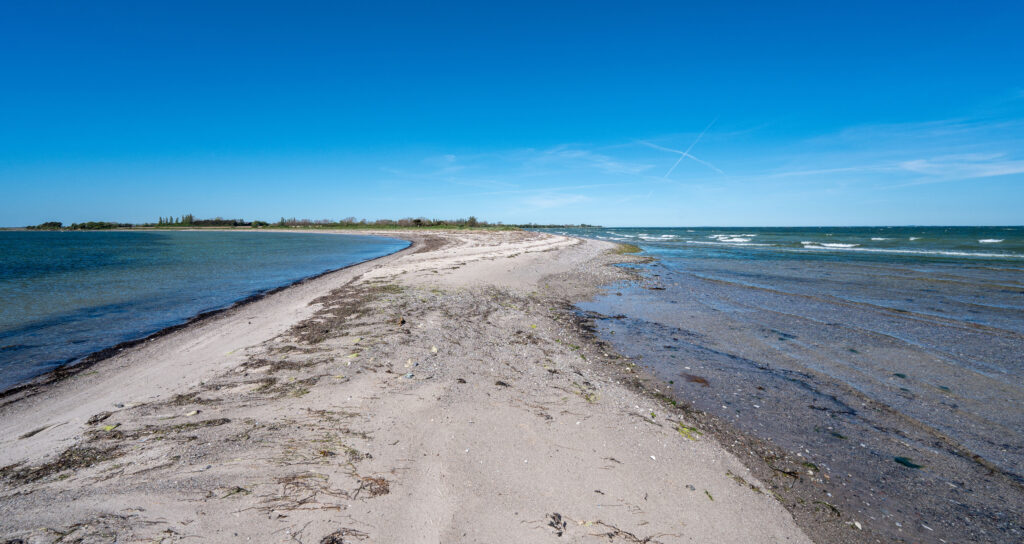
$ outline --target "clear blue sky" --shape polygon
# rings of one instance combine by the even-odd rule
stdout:
[[[0,3],[0,226],[104,219],[137,222],[184,213],[252,219],[428,216],[445,218],[469,216],[504,222],[584,222],[618,226],[731,225],[1023,224],[1024,203],[1024,2],[572,2],[447,3],[331,2],[51,2],[7,0]]]

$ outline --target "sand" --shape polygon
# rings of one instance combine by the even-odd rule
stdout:
[[[611,264],[631,260],[609,243],[524,232],[387,233],[414,241],[409,250],[318,277],[124,350],[60,380],[27,387],[0,400],[0,536],[29,542],[240,542],[811,542],[790,516],[736,458],[670,406],[629,385],[636,366],[582,330],[571,305],[628,273]]]

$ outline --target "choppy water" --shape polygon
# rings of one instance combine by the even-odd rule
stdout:
[[[1024,228],[915,228],[685,229],[584,229],[558,232],[636,244],[657,260],[641,267],[647,281],[618,287],[615,293],[584,305],[583,309],[618,318],[598,319],[598,333],[672,384],[680,398],[807,458],[832,476],[828,500],[887,540],[914,542],[1021,542],[1024,478]]]
[[[144,336],[182,322],[199,313],[228,306],[233,302],[307,277],[384,255],[408,247],[408,242],[388,238],[310,233],[249,232],[22,232],[0,232],[0,390],[104,348]]]

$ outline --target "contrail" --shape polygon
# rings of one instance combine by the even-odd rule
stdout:
[[[681,162],[688,154],[684,153],[682,153],[675,163],[672,166],[663,177],[667,178]]]
[[[679,158],[666,173],[663,177],[667,178],[676,168],[680,164],[684,158],[689,158],[714,170],[722,175],[726,175],[723,171],[710,163],[693,156],[690,152],[697,144],[711,127],[717,120],[715,117],[704,129],[685,151],[668,148],[645,141],[640,142],[645,145],[660,150],[680,154]]]
[[[685,153],[689,153],[698,142],[717,120],[717,116],[716,118],[712,120],[698,136],[694,141],[687,149]]]

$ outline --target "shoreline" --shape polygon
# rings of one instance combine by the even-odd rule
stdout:
[[[393,239],[409,241],[410,245],[400,250],[363,261],[328,270],[298,279],[276,287],[265,289],[253,294],[233,301],[222,307],[201,311],[187,318],[182,322],[159,329],[140,337],[124,341],[60,363],[57,367],[24,381],[0,390],[0,407],[7,403],[8,397],[26,389],[44,386],[67,378],[87,369],[97,363],[114,356],[121,351],[137,346],[196,324],[220,314],[259,300],[288,288],[349,268],[414,249],[416,243],[412,238],[397,236]],[[389,237],[383,233],[375,232],[368,234],[359,234],[364,236]],[[206,231],[231,232],[232,229],[211,228]],[[132,232],[128,229],[110,229],[109,231]],[[323,234],[354,234],[345,232],[328,233]],[[184,232],[191,229],[176,229]],[[284,230],[268,232],[290,232]],[[150,231],[159,229],[138,229]],[[85,232],[104,232],[102,231],[81,231]],[[31,232],[37,232],[26,229],[20,229]],[[258,228],[251,232],[260,232]]]
[[[672,542],[701,538],[723,541],[809,541],[781,506],[762,491],[745,467],[713,441],[689,433],[690,420],[629,388],[634,366],[580,330],[571,305],[629,274],[611,265],[632,258],[609,253],[614,244],[526,232],[430,234],[402,251],[305,282],[124,351],[35,395],[0,406],[0,442],[26,447],[4,447],[0,503],[10,520],[6,536],[89,535],[91,530],[140,539],[165,531],[171,540],[197,535],[208,541],[231,541],[279,530],[305,542],[368,538],[382,542],[518,539],[624,542]],[[93,403],[68,413],[39,413],[37,407],[86,395]],[[260,334],[240,334],[247,320],[267,319],[266,310],[282,315],[279,320],[255,325]],[[144,373],[144,365],[170,383],[156,388]],[[196,500],[211,516],[195,517]],[[115,390],[104,389],[102,381],[118,381]]]
[[[716,250],[671,251],[683,242],[653,243],[646,248],[665,262],[642,267],[646,281],[620,287],[624,297],[607,296],[581,307],[592,311],[599,334],[628,355],[640,357],[655,376],[672,384],[673,397],[718,417],[707,417],[704,426],[732,429],[718,440],[785,498],[791,511],[814,508],[832,512],[837,521],[857,521],[881,541],[932,542],[1015,540],[1021,536],[1022,516],[1006,507],[1021,501],[1019,433],[1013,424],[1020,392],[1013,348],[1020,345],[1020,321],[997,308],[1020,291],[1010,273],[996,269],[895,262],[864,264],[858,261],[798,262],[769,257],[762,261],[748,253],[719,254]],[[980,299],[991,305],[989,312],[967,304]],[[779,463],[788,452],[795,463]],[[794,495],[788,488],[806,488]]]

